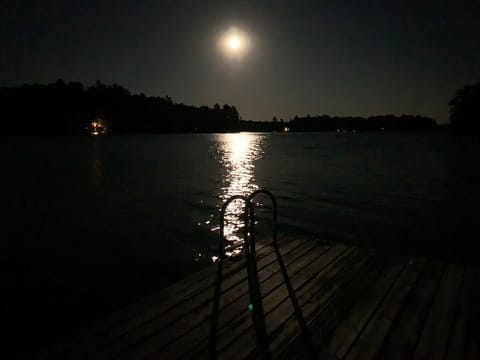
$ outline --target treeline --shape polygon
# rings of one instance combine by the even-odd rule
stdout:
[[[174,103],[170,97],[148,97],[143,94],[133,95],[124,87],[117,85],[106,85],[98,81],[93,86],[85,87],[79,82],[65,83],[62,79],[46,85],[25,85],[14,88],[0,88],[1,134],[81,134],[89,131],[92,122],[100,120],[107,126],[110,133],[130,133],[134,132],[153,133],[216,132],[239,131],[239,114],[235,106],[215,104],[212,108],[205,106],[197,107]]]
[[[121,85],[106,85],[98,81],[93,86],[87,87],[78,82],[66,82],[59,80],[54,83],[43,85],[25,85],[18,87],[0,88],[0,111],[1,127],[0,134],[70,134],[95,133],[99,128],[92,128],[92,124],[100,124],[102,132],[104,126],[107,133],[196,133],[255,131],[271,132],[276,131],[305,132],[312,131],[389,131],[428,130],[436,128],[435,120],[426,117],[406,115],[399,116],[391,115],[367,117],[332,117],[327,115],[298,117],[286,121],[274,118],[270,121],[242,121],[235,106],[216,104],[212,107],[204,106],[196,107],[174,102],[170,97],[150,97],[143,94],[132,94]]]
[[[252,131],[278,131],[301,132],[343,131],[418,131],[435,129],[437,125],[434,119],[415,115],[400,115],[402,116],[389,115],[365,117],[341,117],[324,115],[318,116],[308,116],[302,117],[297,116],[293,119],[288,121],[278,120],[274,117],[271,122],[240,121],[241,129]]]
[[[417,115],[403,115],[399,116],[393,115],[388,115],[365,117],[342,117],[323,115],[317,116],[295,117],[289,124],[290,131],[376,131],[380,130],[389,131],[400,131],[429,130],[434,129],[437,125],[434,119]]]

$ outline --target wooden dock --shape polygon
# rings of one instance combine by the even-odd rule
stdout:
[[[313,241],[280,239],[281,253],[315,347],[316,359],[480,359],[480,272],[478,267],[465,266],[438,261],[414,258],[344,245],[321,245]],[[111,316],[80,336],[41,355],[41,359],[208,359],[208,342],[216,268],[212,265],[157,294]],[[307,358],[307,354],[284,280],[274,250],[270,245],[258,244],[257,249],[257,262],[270,349],[273,359]],[[219,359],[257,358],[255,334],[249,309],[249,300],[244,257],[225,265],[217,338],[217,355]]]

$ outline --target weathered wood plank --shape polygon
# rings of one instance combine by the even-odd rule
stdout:
[[[244,303],[240,307],[240,311],[224,312],[220,318],[218,336],[220,342],[218,348],[220,348],[222,343],[234,340],[236,336],[249,333],[252,326],[251,315],[247,310],[248,300],[248,293],[245,293],[242,302]],[[316,260],[326,258],[340,252],[345,251],[346,247],[335,247],[326,251],[322,250],[322,247],[316,246],[316,247],[293,262],[289,262],[287,258],[283,256],[284,261],[291,274],[296,274],[309,264],[305,264],[306,258],[311,263]],[[283,288],[283,277],[281,273],[277,271],[274,276],[264,280],[261,285],[264,299],[264,306],[265,312],[268,312],[270,302],[265,302],[265,297],[270,298],[268,295],[275,291],[279,288]],[[207,337],[204,342],[200,344],[195,348],[184,354],[187,358],[193,356],[191,354],[206,353]],[[262,272],[260,272],[260,278],[262,278]]]
[[[427,315],[435,294],[440,284],[444,270],[444,265],[440,263],[429,261],[426,265],[418,280],[405,300],[401,311],[392,325],[388,334],[377,357],[379,359],[393,359],[398,360],[411,359],[425,322]]]
[[[68,342],[64,343],[57,347],[48,349],[39,355],[39,359],[63,359],[70,352],[69,358],[74,359],[85,359],[87,355],[110,340],[121,329],[128,324],[133,327],[144,322],[148,322],[152,317],[159,316],[169,311],[172,307],[193,297],[196,293],[200,293],[210,288],[215,278],[214,274],[216,267],[211,265],[205,269],[181,281],[126,308],[116,312],[92,326],[91,328]],[[233,275],[244,268],[244,258],[234,261],[230,261],[225,272]],[[258,257],[262,258],[267,256],[273,252],[273,247],[264,244],[259,246],[258,253]],[[303,241],[297,240],[287,244],[295,244],[299,245]],[[189,283],[193,286],[189,288],[183,285]]]
[[[307,319],[313,342],[315,346],[317,354],[321,359],[337,359],[336,356],[325,353],[321,353],[321,347],[330,339],[328,335],[332,333],[337,325],[344,319],[361,294],[370,286],[375,283],[380,274],[384,271],[388,262],[388,258],[376,256],[372,251],[364,251],[364,261],[348,270],[351,270],[345,281],[339,282],[335,282],[335,290],[330,295],[326,294],[327,298],[324,303],[318,306],[319,301],[317,296],[323,296],[321,291],[306,304],[301,307],[305,308],[312,305],[315,309]],[[297,338],[292,342],[286,344],[278,349],[284,352],[275,357],[282,359],[310,359],[301,340]]]
[[[211,302],[209,302],[205,308],[190,315],[196,318],[186,332],[181,333],[173,331],[177,328],[169,329],[168,337],[175,341],[170,341],[165,347],[160,346],[164,341],[160,334],[153,339],[151,346],[142,346],[154,353],[154,357],[160,356],[171,358],[178,356],[202,343],[206,343],[208,339],[211,316]],[[220,315],[218,326],[219,331],[224,328],[243,314],[249,317],[248,308],[249,299],[248,292],[248,284],[246,278],[240,284],[230,291],[221,295],[220,311]],[[278,276],[279,268],[275,258],[267,267],[265,266],[259,267],[259,280],[264,290],[278,285],[282,281]],[[287,264],[293,268],[299,267],[301,263],[299,259],[311,254],[313,249],[321,249],[321,253],[327,251],[327,248],[319,248],[317,244],[313,243],[306,243],[301,247],[285,253],[284,259]],[[129,353],[125,357],[137,356],[139,354]],[[213,296],[213,288],[210,295]],[[172,333],[175,335],[172,339]]]
[[[384,340],[388,333],[390,328],[397,317],[405,300],[419,276],[425,262],[424,260],[415,260],[411,259],[400,277],[389,291],[386,297],[354,345],[349,352],[346,358],[348,360],[374,359],[380,350]]]
[[[390,266],[386,267],[379,278],[375,282],[373,286],[366,287],[364,292],[359,294],[361,296],[358,301],[350,311],[347,317],[337,326],[323,352],[330,354],[342,359],[346,356],[368,322],[373,316],[379,306],[385,298],[388,292],[387,292],[393,285],[405,267],[405,263],[397,261],[390,262]]]
[[[94,323],[85,331],[66,342],[61,343],[53,348],[46,349],[38,355],[38,359],[62,359],[71,348],[77,351],[77,349],[89,347],[98,340],[108,336],[111,330],[131,320],[139,319],[142,315],[146,315],[152,308],[158,309],[171,303],[172,299],[172,294],[184,292],[185,298],[199,289],[195,287],[191,288],[184,286],[192,280],[185,279],[179,281],[160,291],[144,297],[134,303],[116,311],[109,315],[102,318]],[[209,284],[213,278],[214,269],[211,265],[190,276],[199,279],[195,284]],[[274,249],[264,243],[259,250],[260,253],[270,252]],[[241,268],[242,266],[241,262],[230,262],[228,267],[235,271],[236,267]]]
[[[448,335],[452,324],[454,309],[463,275],[463,267],[459,265],[448,265],[447,269],[439,289],[437,293],[431,308],[423,331],[413,357],[414,360],[443,359],[446,355]]]
[[[261,283],[261,289],[265,312],[270,308],[266,307],[274,302],[274,297],[284,286],[284,279],[277,264],[276,263],[277,270],[274,275]],[[289,269],[292,275],[300,276],[301,272],[307,267],[314,266],[314,262],[320,259],[324,259],[329,257],[331,253],[335,253],[344,249],[335,248],[334,249],[330,249],[328,253],[322,252],[318,252],[314,249],[306,253],[301,257],[297,259],[294,263],[289,264]],[[242,319],[237,316],[231,321],[231,317],[223,318],[221,322],[221,326],[236,327],[245,319]],[[249,302],[248,296],[245,296],[245,310]],[[231,308],[226,307],[224,312],[228,314]],[[245,312],[246,317],[249,318],[251,314]]]
[[[213,282],[194,295],[180,301],[175,298],[171,301],[178,305],[169,308],[166,312],[163,307],[158,313],[154,307],[149,314],[145,314],[140,318],[136,318],[134,322],[127,323],[120,327],[116,328],[114,333],[110,333],[101,343],[90,350],[90,355],[94,358],[108,358],[123,355],[132,349],[137,349],[139,344],[144,343],[151,338],[155,338],[155,346],[163,346],[177,337],[179,329],[184,332],[202,321],[196,314],[206,312],[213,297]],[[239,286],[245,281],[247,275],[244,268],[235,266],[236,271],[226,271],[227,275],[223,283],[222,294],[226,293]],[[263,269],[271,266],[275,259],[275,254],[270,251],[258,258],[258,266]],[[292,241],[287,246],[287,252],[315,246],[315,244],[302,241],[298,242]],[[142,349],[147,349],[146,344],[142,344]],[[78,358],[85,358],[84,354]]]
[[[275,293],[268,294],[264,300],[264,305],[266,320],[267,331],[271,333],[287,319],[294,314],[293,313],[287,291],[285,287],[281,285]],[[342,252],[328,254],[330,259],[325,258],[314,266],[309,267],[311,275],[315,275],[318,273],[325,274],[325,278],[330,278],[341,272],[346,267],[354,260],[356,252],[351,249],[345,249],[348,251],[342,250]],[[237,356],[241,357],[245,357],[255,349],[255,343],[251,343],[243,336],[239,336],[221,343],[219,352],[221,357],[226,359]],[[311,281],[314,276],[305,276],[304,272],[303,274],[295,274],[291,275],[291,282],[298,299],[302,297],[315,292],[314,288],[320,283]],[[233,351],[232,344],[239,344],[237,351]]]
[[[462,266],[422,260],[415,260],[378,251],[340,245],[329,247],[302,240],[294,240],[284,244],[281,253],[292,285],[315,344],[317,355],[323,359],[339,360],[370,359],[479,359],[480,307],[480,271],[476,266],[465,270]],[[58,348],[42,354],[40,358],[81,360],[96,359],[207,359],[207,354],[216,266],[211,266],[130,307],[118,312],[91,330]],[[273,358],[286,359],[304,359],[308,357],[301,337],[301,333],[276,256],[271,246],[263,246],[257,250],[257,262],[267,329]],[[224,271],[217,338],[217,354],[220,359],[243,358],[252,359],[258,357],[256,350],[256,338],[248,308],[249,298],[244,256],[237,261],[230,262]]]
[[[464,277],[458,299],[455,309],[454,318],[450,334],[450,338],[448,343],[446,359],[451,360],[472,360],[480,358],[480,350],[479,346],[480,340],[480,313],[479,309],[480,299],[480,287],[479,268],[468,267],[465,271]]]
[[[312,290],[299,295],[298,299],[307,323],[311,325],[313,319],[328,308],[329,304],[337,301],[343,287],[348,286],[352,279],[365,270],[371,259],[365,252],[357,248],[351,263],[345,263],[338,273],[323,273],[319,274],[312,279],[313,285]],[[278,357],[285,352],[287,348],[292,346],[296,348],[292,354],[288,354],[287,358],[293,355],[300,350],[304,350],[305,346],[304,342],[303,335],[300,331],[297,320],[292,312],[288,318],[279,326],[272,331],[271,336],[272,351],[274,357]],[[315,340],[312,335],[313,345],[315,345]],[[316,345],[314,351],[318,351]],[[307,351],[304,356],[308,357]]]

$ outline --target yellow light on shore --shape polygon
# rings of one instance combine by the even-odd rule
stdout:
[[[107,134],[107,127],[105,123],[106,122],[101,119],[97,119],[97,120],[92,121],[90,125],[90,133],[95,136]]]

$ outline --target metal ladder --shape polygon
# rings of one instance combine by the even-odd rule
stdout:
[[[268,335],[266,330],[262,299],[257,268],[255,250],[255,207],[252,200],[256,197],[261,194],[267,195],[270,199],[272,204],[272,243],[292,304],[310,358],[314,358],[314,349],[309,332],[300,307],[299,306],[278,246],[278,236],[277,232],[278,218],[277,201],[272,193],[264,189],[254,191],[250,196],[237,195],[230,197],[223,205],[220,212],[220,234],[218,262],[210,332],[209,343],[209,358],[213,360],[217,358],[216,349],[216,339],[221,291],[222,276],[225,259],[225,247],[226,241],[224,232],[225,228],[225,214],[228,207],[234,200],[240,200],[244,202],[244,232],[243,247],[245,252],[250,303],[249,307],[252,317],[253,326],[256,334],[257,350],[261,358],[265,360],[271,360]]]

